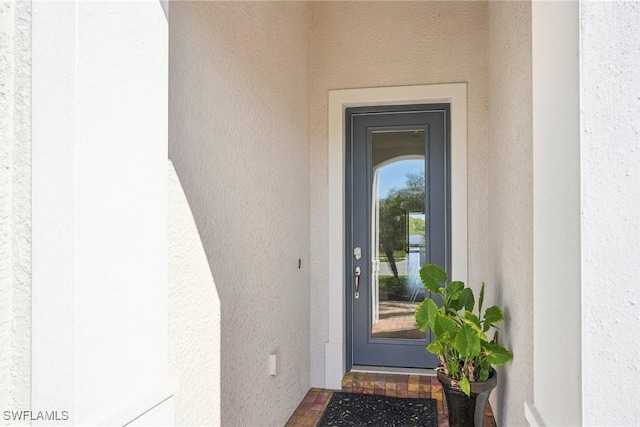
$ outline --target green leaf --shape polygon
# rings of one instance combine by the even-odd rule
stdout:
[[[487,354],[486,361],[492,365],[496,366],[500,366],[505,364],[511,360],[513,356],[511,352],[504,347],[500,345],[496,344],[490,344],[488,343],[483,346],[486,354]]]
[[[447,363],[447,367],[449,371],[449,376],[453,378],[455,378],[459,370],[459,367],[455,360],[448,360]]]
[[[438,283],[447,281],[447,275],[446,271],[436,264],[426,264],[420,268],[420,273],[422,278],[423,275],[427,275],[433,278]]]
[[[480,370],[479,377],[479,381],[487,381],[489,377],[490,372],[488,369],[482,368]]]
[[[424,287],[428,290],[433,293],[440,293],[440,287],[439,283],[447,281],[447,275],[445,271],[436,264],[426,264],[420,268],[420,276],[422,280]]]
[[[457,312],[464,306],[464,301],[460,301],[460,296],[464,288],[464,283],[459,281],[454,281],[449,284],[446,289],[446,295],[448,295],[446,302],[449,306],[451,308]]]
[[[492,306],[486,309],[484,320],[484,331],[487,332],[492,325],[504,319],[503,314],[500,308],[496,306]]]
[[[460,389],[468,396],[470,396],[470,383],[467,377],[465,377],[461,379],[459,383]]]
[[[429,276],[425,276],[423,277],[421,276],[424,288],[428,290],[430,292],[434,294],[439,294],[441,289],[439,285],[433,278]]]
[[[455,322],[449,318],[438,313],[435,317],[433,331],[437,338],[443,337],[443,336],[448,333],[451,338],[455,338],[458,329]]]
[[[433,341],[425,348],[431,353],[437,355],[443,355],[445,350],[443,344],[436,340],[437,341]]]
[[[479,308],[478,315],[480,316],[482,312],[482,308],[484,300],[484,291],[485,285],[483,281],[481,288],[479,298]]]
[[[463,282],[459,281],[452,281],[446,288],[448,295],[452,297],[453,299],[457,299],[460,295],[465,286]]]
[[[425,332],[429,327],[433,327],[436,314],[438,312],[438,308],[435,302],[429,298],[425,298],[416,309],[415,314],[415,321],[418,328],[421,332]]]
[[[470,311],[467,310],[461,318],[466,323],[472,324],[477,326],[480,327],[480,321],[478,317]]]
[[[450,306],[447,310],[447,314],[448,313],[452,316],[457,317],[458,315],[458,311],[451,307]]]
[[[459,352],[461,357],[467,360],[480,354],[481,348],[480,339],[475,331],[468,324],[464,323],[460,328],[455,338],[456,347]]]
[[[464,308],[468,311],[472,311],[475,303],[474,297],[472,289],[468,288],[464,288],[466,289],[463,289],[460,295],[459,300]]]
[[[479,339],[485,342],[488,342],[488,339],[482,330],[480,324],[480,320],[473,313],[469,311],[465,311],[464,316],[460,318],[464,323],[470,326],[476,333]]]

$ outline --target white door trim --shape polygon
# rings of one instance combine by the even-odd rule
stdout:
[[[328,153],[329,241],[329,339],[325,346],[325,388],[340,389],[342,378],[345,372],[345,302],[344,298],[345,220],[345,123],[345,108],[357,106],[380,105],[392,105],[447,102],[451,104],[451,172],[452,276],[459,280],[467,281],[467,83],[450,83],[446,84],[333,90],[329,90],[328,115]]]

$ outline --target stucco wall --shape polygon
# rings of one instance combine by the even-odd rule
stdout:
[[[220,299],[221,319],[221,420],[224,425],[283,425],[309,388],[309,59],[311,7],[309,3],[271,2],[174,2],[170,9],[170,153],[197,225]],[[276,352],[279,372],[274,378],[268,374],[268,356]]]
[[[469,138],[468,150],[469,266],[469,279],[476,283],[486,278],[488,243],[485,237],[488,225],[487,212],[487,8],[484,2],[313,2],[312,58],[311,137],[311,322],[311,382],[315,387],[324,385],[324,346],[328,336],[328,201],[327,125],[328,89],[335,89],[457,82],[468,82]]]
[[[489,176],[489,213],[490,277],[487,286],[492,286],[496,301],[504,309],[505,321],[501,330],[500,341],[514,351],[514,360],[499,371],[499,386],[491,397],[499,425],[526,425],[523,412],[523,402],[533,398],[533,270],[533,196],[531,30],[531,2],[489,2]]]
[[[0,2],[0,112],[0,208],[0,350],[0,400],[4,409],[28,409],[30,401],[31,251],[31,168],[30,107],[31,7],[29,2]]]
[[[640,193],[640,151],[638,144],[640,133],[640,30],[640,4],[633,2],[582,2],[580,9],[580,49],[581,149],[582,271],[582,379],[583,399],[582,412],[584,425],[640,425],[640,408],[635,391],[640,380]]]
[[[176,382],[175,405],[175,415],[176,425],[197,426],[209,426],[220,425],[220,306],[215,285],[199,235],[189,206],[174,168],[169,161],[168,174],[168,238],[169,330],[169,363],[170,373]]]

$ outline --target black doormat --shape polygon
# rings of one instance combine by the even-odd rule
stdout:
[[[400,398],[378,395],[340,392],[334,392],[317,426],[321,427],[342,426],[370,426],[389,427],[412,426],[437,427],[437,408],[435,399]]]

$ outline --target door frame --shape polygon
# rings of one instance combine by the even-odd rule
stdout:
[[[346,219],[345,198],[345,108],[352,107],[382,105],[449,103],[451,107],[451,273],[457,280],[467,281],[467,82],[459,83],[351,89],[330,90],[328,104],[328,188],[329,220],[328,253],[329,298],[328,341],[325,345],[325,388],[341,389],[342,378],[346,370],[346,347],[345,252],[345,223]]]

